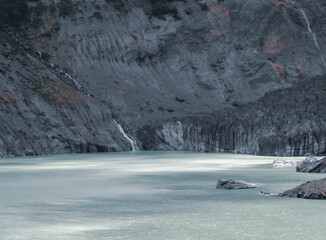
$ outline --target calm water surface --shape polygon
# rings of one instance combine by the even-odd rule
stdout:
[[[279,169],[273,168],[271,163],[276,158],[229,154],[209,154],[178,152],[139,152],[135,153],[122,153],[67,155],[28,158],[0,159],[0,240],[79,239],[132,239],[236,239],[305,239],[326,240],[326,201],[294,199],[260,195],[259,191],[267,191],[276,194],[310,180],[324,178],[326,174],[312,174],[296,173],[294,167]],[[247,190],[215,190],[216,183],[219,178],[233,178],[260,184],[259,188]],[[305,158],[290,158],[300,162]]]

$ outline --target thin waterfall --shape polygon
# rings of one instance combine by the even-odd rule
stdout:
[[[77,80],[72,77],[67,73],[64,74],[69,78],[69,79],[73,81],[78,90],[83,91],[83,87],[82,86]],[[86,93],[90,98],[91,96],[87,91]]]
[[[305,19],[309,33],[311,34],[314,42],[316,46],[319,50],[321,54],[321,57],[325,66],[326,66],[326,62],[322,54],[321,48],[320,47],[318,43],[316,35],[312,32],[310,25],[310,23],[303,9],[300,6],[300,10],[302,14]]]
[[[119,130],[122,134],[130,143],[132,150],[133,151],[138,151],[139,149],[136,143],[136,141],[135,141],[128,136],[120,124],[114,119],[114,121],[117,126]]]

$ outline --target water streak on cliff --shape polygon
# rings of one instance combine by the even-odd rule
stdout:
[[[120,124],[115,120],[114,121],[117,126],[119,130],[122,134],[130,143],[132,150],[132,151],[136,151],[140,149],[138,147],[136,142],[137,141],[135,141],[129,137]]]

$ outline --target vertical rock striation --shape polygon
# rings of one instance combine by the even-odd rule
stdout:
[[[240,107],[229,109],[207,115],[204,114],[200,117],[188,117],[184,118],[179,121],[173,120],[162,123],[155,123],[145,126],[139,130],[137,136],[144,149],[160,149],[189,150],[207,152],[229,152],[253,154],[270,155],[298,156],[307,154],[316,155],[322,155],[326,153],[326,123],[323,117],[326,113],[326,109],[324,103],[326,99],[325,95],[326,87],[324,78],[318,78],[312,80],[308,83],[299,84],[292,88],[276,91],[265,96],[252,103],[244,105]]]
[[[321,0],[227,0],[172,0],[166,1],[140,0],[89,0],[39,0],[26,1],[29,7],[25,18],[20,27],[10,28],[7,22],[0,32],[0,117],[1,123],[0,156],[75,152],[112,151],[131,150],[130,141],[123,136],[113,119],[128,127],[128,137],[139,142],[140,149],[184,149],[197,151],[250,153],[269,155],[289,155],[322,154],[325,150],[325,104],[324,91],[326,44],[326,4]]]

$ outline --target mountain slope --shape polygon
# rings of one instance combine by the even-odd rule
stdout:
[[[19,144],[23,150],[16,152],[11,148],[11,138],[21,138],[21,134],[10,132],[11,126],[5,124],[1,133],[3,155],[37,154],[80,151],[74,144],[87,144],[105,146],[102,150],[106,151],[130,149],[129,143],[114,123],[112,116],[122,123],[131,138],[137,138],[140,147],[147,149],[187,149],[205,151],[232,151],[257,154],[273,154],[300,155],[312,152],[322,154],[323,143],[316,149],[316,141],[324,138],[323,124],[324,112],[318,109],[325,99],[311,100],[300,100],[301,104],[287,105],[289,100],[296,99],[301,87],[318,93],[309,93],[312,97],[319,96],[325,74],[326,18],[325,14],[326,6],[322,1],[262,0],[182,0],[156,1],[152,0],[98,1],[63,1],[29,1],[29,14],[19,30],[6,30],[1,33],[8,38],[2,45],[1,68],[6,72],[1,79],[10,87],[14,87],[18,93],[37,96],[55,110],[57,120],[61,125],[39,123],[31,129],[40,129],[37,144],[33,133],[27,132],[25,136],[29,144]],[[237,129],[230,138],[230,130],[223,130],[219,135],[218,147],[197,142],[188,139],[192,133],[186,134],[175,133],[177,120],[184,126],[185,121],[204,129],[208,126],[207,132],[217,128],[224,122]],[[7,113],[3,110],[0,116],[1,120],[6,122],[8,118],[20,119],[5,96],[2,101],[3,109],[12,109]],[[31,56],[24,60],[19,60],[6,45],[15,43]],[[238,130],[253,121],[249,119],[257,115],[264,115],[265,121],[260,120],[254,131]],[[60,147],[53,147],[51,138],[46,138],[48,132],[67,132],[61,137]],[[296,123],[302,124],[314,120],[321,131],[310,128],[300,132]],[[26,82],[41,71],[35,83],[43,87],[26,89]],[[264,132],[282,125],[271,142]],[[296,132],[295,142],[300,141],[300,147],[295,147],[285,132]],[[40,115],[22,114],[24,125]],[[312,136],[317,131],[320,137],[310,137],[309,148],[302,144],[305,135]],[[319,114],[309,119],[306,109],[317,109]],[[14,63],[5,69],[6,55],[12,58]],[[167,125],[169,135],[166,140],[160,129]],[[62,112],[63,104],[72,109],[69,116]],[[18,70],[22,71],[21,76],[15,76],[13,81],[8,77]],[[252,134],[250,141],[244,140],[242,131]],[[87,137],[75,130],[79,125],[83,132],[87,129]],[[47,150],[34,146],[43,144],[51,145]],[[292,116],[279,114],[276,110],[287,113],[293,112]],[[25,111],[30,112],[35,106],[27,106]],[[72,89],[63,93],[56,89]],[[47,110],[41,110],[37,106],[38,111],[50,114]],[[7,88],[2,87],[2,92],[9,92]],[[22,128],[30,130],[29,124]],[[67,141],[63,139],[78,139],[75,141]],[[75,123],[66,123],[66,118]],[[98,151],[97,147],[88,151]],[[17,41],[18,35],[23,41]]]
[[[75,84],[64,71],[54,65],[49,67],[37,58],[38,54],[29,51],[28,46],[18,42],[4,33],[0,33],[1,38],[0,45],[0,80],[1,84],[0,93],[0,117],[1,121],[0,130],[0,156],[17,156],[62,153],[85,152],[118,151],[130,149],[129,143],[123,137],[113,120],[110,108],[106,105],[98,102],[77,88]],[[27,50],[21,47],[25,46]]]

